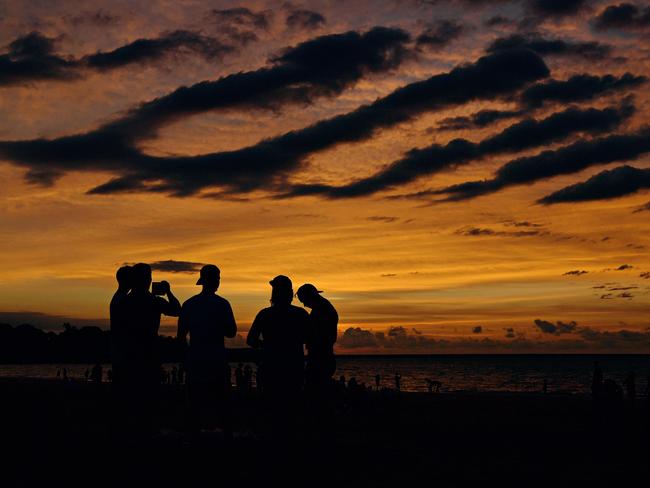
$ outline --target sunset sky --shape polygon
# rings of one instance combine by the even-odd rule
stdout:
[[[198,292],[197,271],[204,262],[219,265],[222,275],[221,295],[231,301],[241,332],[246,332],[257,311],[269,304],[269,279],[278,274],[290,275],[295,285],[313,282],[339,310],[339,352],[650,352],[650,201],[650,82],[650,3],[571,0],[422,0],[274,2],[184,1],[84,1],[0,0],[0,322],[33,324],[57,331],[63,323],[106,326],[115,270],[124,263],[151,262],[155,280],[167,279],[181,301]],[[175,320],[164,319],[162,333],[175,333]]]

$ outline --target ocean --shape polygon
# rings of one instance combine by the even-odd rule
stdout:
[[[599,361],[605,379],[612,378],[622,386],[625,379],[631,371],[636,374],[636,386],[638,394],[645,394],[650,372],[650,355],[444,355],[406,356],[338,356],[336,377],[343,375],[347,380],[354,377],[358,383],[364,383],[369,387],[375,388],[376,375],[380,375],[380,387],[394,388],[396,372],[401,376],[401,387],[402,391],[421,392],[427,391],[427,379],[441,382],[440,391],[455,392],[541,392],[546,379],[549,393],[589,394],[594,361]],[[57,372],[65,368],[70,378],[83,381],[86,373],[93,365],[81,364],[10,364],[0,366],[0,377],[14,377],[57,378]],[[169,370],[176,365],[166,363],[165,368]],[[105,372],[111,365],[104,365]]]

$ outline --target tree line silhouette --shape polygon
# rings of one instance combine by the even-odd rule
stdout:
[[[23,324],[15,326],[3,322],[0,326],[0,364],[61,363],[86,363],[90,364],[110,362],[111,332],[96,326],[75,327],[69,323],[63,323],[61,331],[46,331],[29,324]],[[184,356],[184,346],[172,337],[159,335],[157,345],[161,360],[168,363],[181,362]],[[229,361],[256,361],[255,351],[246,349],[228,349],[228,357]]]

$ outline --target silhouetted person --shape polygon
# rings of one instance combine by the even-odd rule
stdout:
[[[262,392],[263,388],[263,371],[261,367],[258,363],[257,367],[254,372],[255,382],[255,387],[258,392]]]
[[[95,364],[97,365],[93,366],[92,371],[90,375],[91,381],[99,385],[102,381],[103,375],[103,369],[101,365],[99,364]]]
[[[225,374],[226,386],[227,390],[230,392],[232,388],[232,371],[229,363],[227,361],[226,363],[226,370]]]
[[[401,374],[398,372],[396,372],[394,376],[395,385],[395,389],[398,391],[401,391]]]
[[[310,316],[310,325],[306,343],[308,354],[306,368],[306,375],[307,385],[312,389],[318,390],[322,393],[331,386],[332,378],[336,369],[336,364],[334,350],[334,345],[337,339],[337,333],[338,315],[335,309],[329,301],[321,295],[321,291],[311,284],[304,284],[297,290],[297,297],[306,307],[311,309]]]
[[[111,354],[112,368],[114,372],[114,378],[116,389],[120,387],[126,374],[125,368],[128,368],[127,364],[127,351],[129,348],[129,333],[127,323],[127,312],[126,303],[128,294],[132,286],[132,266],[123,266],[117,270],[116,276],[118,287],[111,300],[110,305]]]
[[[181,385],[185,384],[186,380],[186,371],[182,364],[180,364],[177,371],[178,381],[179,384]]]
[[[241,363],[240,362],[235,370],[235,382],[237,390],[242,391],[244,387],[244,381],[243,364]]]
[[[255,318],[247,337],[247,344],[252,347],[261,349],[262,364],[264,379],[264,396],[271,415],[271,427],[277,432],[277,428],[288,427],[288,423],[295,421],[295,412],[298,406],[299,398],[303,384],[304,370],[304,345],[310,324],[309,316],[304,309],[291,305],[293,297],[292,283],[288,277],[280,275],[269,281],[272,287],[271,306],[260,311]]]
[[[592,379],[591,390],[594,400],[598,400],[600,398],[603,387],[603,373],[601,369],[598,361],[594,361],[594,366]]]
[[[235,338],[237,327],[231,306],[227,300],[216,294],[220,284],[220,271],[215,265],[204,265],[201,270],[197,285],[202,285],[202,291],[189,299],[183,304],[178,323],[177,338],[186,344],[188,334],[190,343],[187,353],[186,362],[188,393],[190,412],[190,427],[192,431],[198,430],[204,423],[203,414],[218,411],[221,415],[221,425],[228,436],[232,435],[226,384],[231,379],[226,377],[227,363],[224,337]]]
[[[381,382],[381,378],[380,374],[377,373],[375,376],[375,382],[376,390],[379,391]]]
[[[310,308],[310,325],[306,344],[308,353],[307,357],[305,374],[306,378],[306,390],[310,404],[310,409],[307,417],[311,422],[311,430],[320,437],[321,442],[333,434],[332,424],[334,411],[334,389],[333,376],[336,370],[336,363],[334,351],[334,345],[337,339],[338,313],[329,301],[321,295],[321,291],[311,284],[304,284],[298,290],[296,295],[306,308]]]
[[[647,375],[646,378],[645,399],[644,403],[646,419],[645,420],[645,429],[650,431],[650,414],[649,416],[650,410],[650,375]]]
[[[434,393],[432,392],[438,393],[441,386],[441,382],[439,381],[426,378],[425,380],[427,383],[428,393]]]
[[[159,370],[159,383],[164,385],[167,381],[167,373],[164,367],[162,365]]]
[[[243,381],[244,389],[249,392],[252,388],[252,370],[251,366],[247,364],[244,368],[243,373]]]
[[[168,281],[161,282],[162,292],[167,296],[167,300],[159,296],[152,294],[149,290],[152,282],[151,269],[148,264],[140,263],[133,266],[131,270],[131,290],[124,301],[125,312],[124,327],[119,344],[124,347],[124,374],[127,385],[129,401],[132,406],[135,423],[134,427],[143,432],[151,429],[159,383],[160,362],[158,356],[157,346],[161,315],[179,316],[181,305],[172,293]],[[114,370],[114,380],[116,375]]]
[[[633,404],[636,398],[636,376],[634,372],[630,372],[627,376],[625,381],[625,385],[626,395],[629,402]]]
[[[543,393],[546,394],[548,393],[548,383],[546,377],[543,381]]]

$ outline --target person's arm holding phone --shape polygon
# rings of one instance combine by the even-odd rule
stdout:
[[[161,299],[161,311],[164,315],[178,317],[180,314],[181,309],[181,305],[178,299],[173,295],[169,282],[165,281],[160,281],[162,289],[168,300]]]

